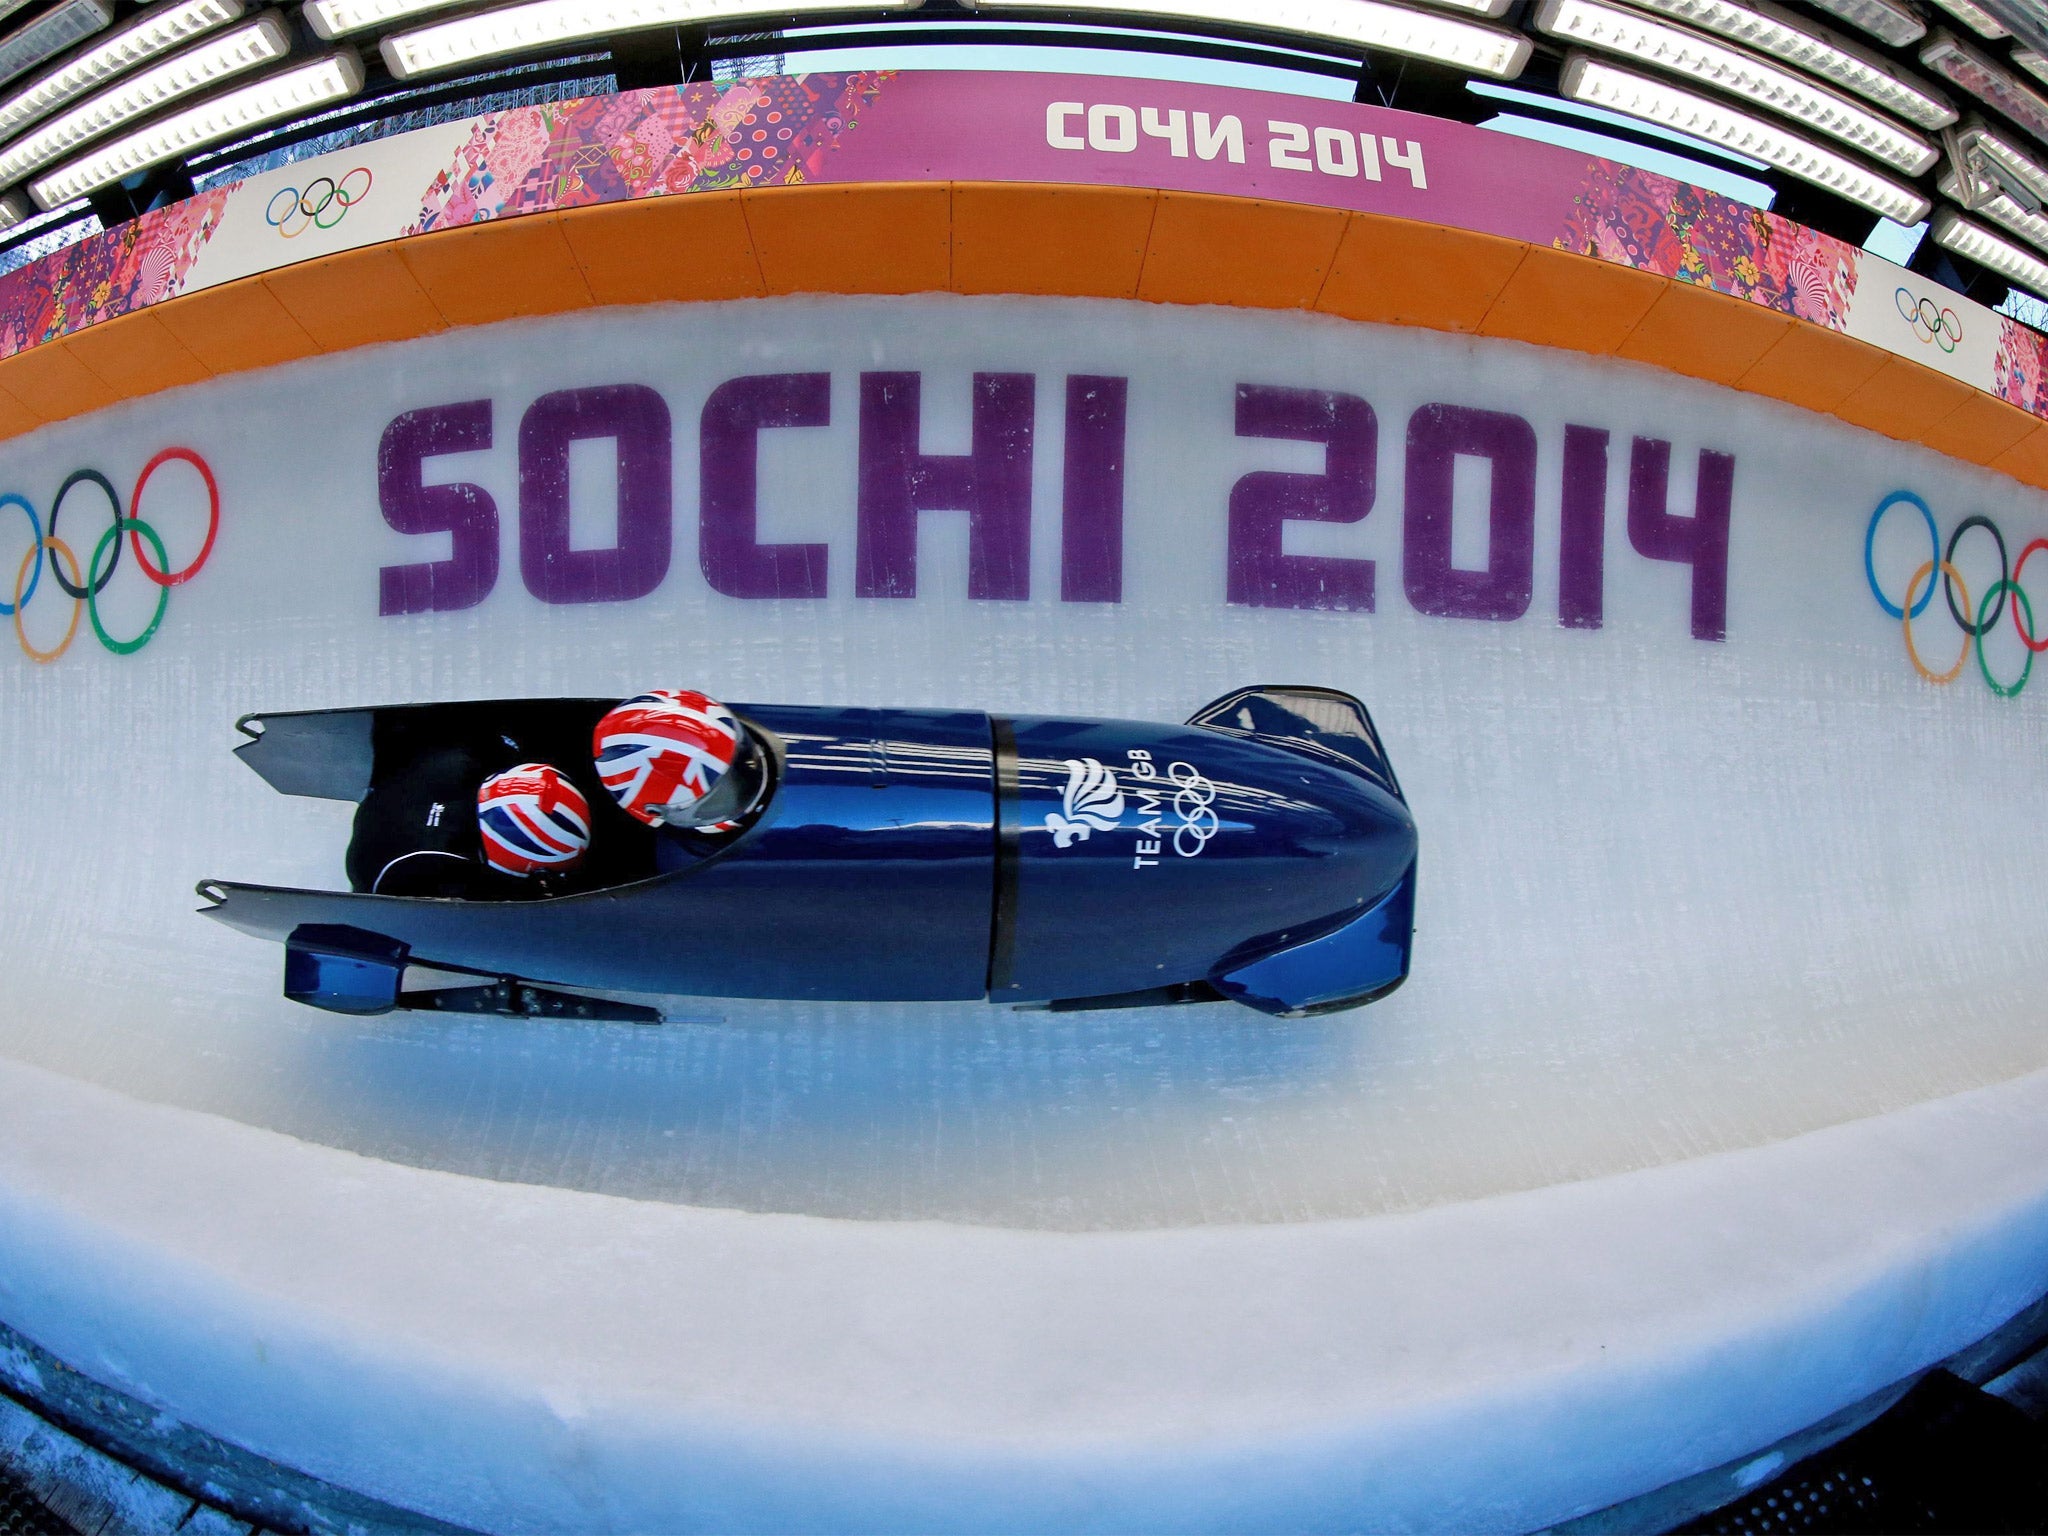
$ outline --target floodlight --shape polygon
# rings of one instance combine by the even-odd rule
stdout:
[[[309,26],[322,39],[331,39],[371,27],[383,25],[459,3],[459,0],[307,0],[302,9]]]
[[[226,78],[286,57],[290,50],[290,31],[279,13],[274,11],[119,81],[68,112],[0,147],[0,185],[8,184],[62,158],[66,154],[127,122],[209,87]]]
[[[1972,205],[1967,202],[1961,184],[1953,174],[1941,177],[1939,189],[1944,195],[1969,208],[1971,212],[1987,218],[2036,247],[2048,251],[2048,216],[2037,209],[2028,209],[2006,191],[1994,185],[1991,192]]]
[[[0,39],[0,81],[9,80],[41,64],[110,24],[114,12],[107,0],[67,0]],[[5,9],[9,12],[19,8],[20,0]]]
[[[1585,54],[1569,54],[1560,81],[1560,92],[1568,99],[1635,117],[1740,153],[1820,186],[1853,203],[1908,227],[1927,216],[1931,204],[1924,196],[1831,149],[1819,145],[1781,126],[1662,81],[1616,68]]]
[[[2010,187],[2015,184],[2035,199],[2048,202],[2048,169],[1982,124],[1972,124],[1959,135],[1958,142],[1962,152],[1973,160],[1987,164],[1994,179]]]
[[[488,59],[644,29],[735,21],[756,21],[852,10],[909,11],[923,0],[530,0],[517,4],[479,12],[383,38],[379,47],[394,77],[405,80]]]
[[[0,230],[10,228],[31,217],[36,210],[27,197],[17,191],[0,196]]]
[[[81,97],[116,76],[244,14],[243,0],[183,0],[147,11],[138,21],[87,51],[73,57],[0,104],[0,141],[59,107]]]
[[[304,115],[356,94],[365,80],[360,59],[351,50],[340,50],[194,104],[94,150],[32,183],[31,194],[46,210],[205,145],[235,138],[276,119]]]
[[[1933,145],[1855,102],[1789,70],[1697,34],[1598,0],[1541,0],[1534,14],[1535,26],[1552,35],[1679,74],[1774,111],[1853,146],[1907,176],[1919,175],[1935,164],[1940,155]]]
[[[1895,47],[1904,47],[1922,38],[1928,30],[1917,14],[1891,0],[1812,0],[1816,7]]]
[[[1919,53],[1923,64],[2006,115],[2038,137],[2048,140],[2048,100],[2002,69],[1948,35],[1937,33]]]
[[[1935,4],[1985,38],[1995,40],[2002,39],[2010,35],[2009,30],[1988,11],[1971,0],[1934,0]]]
[[[1730,0],[1631,0],[1637,8],[1657,12],[1744,44],[1875,102],[1924,129],[1937,130],[1958,120],[1954,107],[1932,90],[1902,76],[1893,61],[1864,51],[1768,3],[1738,4]]]
[[[1080,0],[965,0],[973,9],[991,12],[1055,11],[1072,15],[1122,16],[1157,21],[1240,27],[1428,59],[1494,79],[1511,80],[1520,74],[1532,52],[1529,40],[1513,32],[1376,0]],[[1489,18],[1505,12],[1510,0],[1437,0],[1440,4]]]
[[[1936,213],[1930,228],[1930,234],[1937,244],[2002,276],[2039,297],[2048,297],[2048,263],[1945,207]]]

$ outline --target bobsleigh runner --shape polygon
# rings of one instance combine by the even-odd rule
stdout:
[[[202,881],[206,916],[285,945],[285,995],[336,1012],[376,1015],[395,1008],[658,1022],[658,1009],[575,992],[824,1000],[956,1000],[1081,1009],[1229,1000],[1288,1019],[1359,1006],[1399,987],[1410,967],[1417,837],[1405,800],[1364,706],[1344,693],[1303,686],[1233,691],[1178,725],[927,710],[716,704],[694,693],[652,693],[627,702],[559,699],[437,704],[245,717],[237,754],[280,793],[357,802],[347,893]],[[478,978],[478,984],[403,989],[408,966]]]

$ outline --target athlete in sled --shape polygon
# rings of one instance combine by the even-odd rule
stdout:
[[[1327,689],[1268,686],[1229,693],[1180,726],[966,712],[718,704],[695,692],[657,692],[626,701],[521,700],[247,717],[238,754],[278,791],[358,802],[347,894],[203,881],[206,916],[286,945],[285,995],[336,1012],[378,1013],[397,1007],[655,1021],[656,1009],[554,990],[838,1000],[976,999],[1073,1010],[1229,999],[1282,1018],[1355,1007],[1391,992],[1409,973],[1416,858],[1416,828],[1369,717],[1357,699]],[[490,978],[484,985],[403,991],[408,965]]]

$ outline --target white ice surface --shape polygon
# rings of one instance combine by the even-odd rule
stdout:
[[[1506,343],[1319,319],[1105,302],[918,298],[680,306],[507,324],[309,362],[149,398],[0,446],[0,481],[43,505],[73,468],[100,467],[124,490],[158,446],[183,442],[209,457],[223,490],[219,544],[139,655],[108,656],[89,631],[52,667],[0,656],[0,780],[18,793],[0,823],[0,1055],[370,1154],[492,1177],[747,1209],[1072,1228],[1310,1219],[1425,1206],[1755,1144],[2048,1066],[2039,1006],[2048,947],[2048,822],[2037,816],[2048,674],[2006,702],[1969,668],[1947,689],[1918,679],[1864,581],[1862,539],[1871,507],[1901,486],[1930,499],[1944,535],[1972,511],[1996,516],[2012,553],[2048,530],[2048,500],[2009,480],[1798,411],[1646,369]],[[664,1031],[424,1019],[349,1021],[283,1002],[276,949],[193,916],[198,877],[337,885],[349,808],[278,796],[231,755],[238,714],[435,698],[626,693],[667,680],[738,698],[1180,718],[1230,688],[1261,679],[1334,684],[1369,701],[1416,810],[1424,850],[1414,979],[1366,1012],[1281,1026],[1237,1008],[1035,1016],[970,1004],[899,1007],[685,1001]],[[966,600],[964,519],[924,517],[919,597],[892,603],[852,595],[860,371],[921,371],[927,452],[964,451],[974,371],[1034,372],[1039,396],[1032,601]],[[629,380],[659,389],[674,419],[674,552],[661,587],[635,602],[549,607],[524,590],[518,556],[517,424],[545,391]],[[1321,468],[1316,446],[1234,435],[1234,388],[1242,382],[1355,391],[1378,414],[1377,501],[1361,524],[1293,528],[1290,548],[1375,558],[1380,602],[1372,614],[1249,609],[1223,602],[1228,492],[1245,472]],[[1517,623],[1418,614],[1402,591],[1404,432],[1431,400],[1521,413],[1538,440],[1535,599]],[[696,564],[698,411],[718,382],[750,371],[829,371],[832,425],[763,434],[762,538],[827,543],[832,591],[820,602],[737,601],[712,592]],[[401,537],[377,516],[378,436],[401,410],[484,397],[494,401],[495,447],[433,461],[435,479],[472,479],[494,495],[504,535],[497,588],[473,610],[380,619],[378,567],[440,557],[443,539]],[[1131,378],[1124,602],[1057,601],[1064,376],[1083,371]],[[1624,528],[1631,435],[1673,443],[1673,508],[1685,512],[1703,447],[1737,456],[1727,642],[1689,635],[1686,570],[1634,554]],[[1567,422],[1611,430],[1604,629],[1556,624],[1559,465]],[[197,477],[173,465],[149,488],[147,511],[181,561],[198,547]],[[609,464],[601,441],[571,454],[580,543],[609,540]],[[1927,545],[1910,508],[1881,530],[1878,575],[1895,595]],[[1454,549],[1467,566],[1485,559],[1484,475],[1463,475]],[[126,562],[103,602],[112,633],[134,634],[155,595]],[[63,509],[63,533],[87,554],[106,513],[86,486]],[[1920,641],[1944,667],[1958,639],[1937,596]],[[28,521],[0,507],[0,573],[19,565]],[[47,578],[26,627],[47,646],[64,617]],[[1975,592],[1993,552],[1977,532],[1956,553]],[[2001,623],[2000,676],[2024,659]]]
[[[33,1068],[0,1067],[0,1315],[90,1373],[263,1454],[426,1513],[499,1531],[873,1530],[1516,1530],[1537,1526],[1741,1456],[1978,1338],[2034,1297],[2048,1257],[2048,1073],[1759,1148],[1417,1213],[1337,1221],[1115,1233],[1054,1233],[707,1210],[481,1180],[374,1161],[187,1110],[150,1106]]]
[[[2048,531],[2048,502],[2009,481],[1803,413],[1643,369],[1500,343],[1291,317],[1082,302],[918,299],[675,307],[495,326],[172,392],[0,446],[0,484],[38,499],[81,464],[127,485],[157,447],[185,442],[213,462],[225,504],[216,555],[133,658],[81,641],[52,667],[0,658],[0,870],[0,1316],[63,1358],[253,1449],[392,1501],[507,1530],[1002,1525],[1319,1529],[1532,1526],[1746,1454],[1971,1341],[2042,1289],[2048,830],[2038,806],[2048,674],[2015,700],[1917,678],[1864,583],[1862,534],[1879,497],[1914,488],[1941,523],[1989,511],[2014,551]],[[230,755],[238,713],[416,699],[624,692],[687,681],[731,698],[1179,717],[1230,687],[1261,680],[1332,683],[1369,701],[1418,815],[1424,860],[1415,979],[1368,1011],[1284,1025],[1228,1007],[1090,1015],[683,1000],[665,1029],[325,1016],[281,1001],[276,950],[193,916],[197,877],[338,885],[348,808],[278,797]],[[927,452],[964,450],[971,373],[1002,368],[1040,376],[1033,601],[968,602],[960,518],[926,518],[915,602],[851,595],[859,371],[878,366],[924,372]],[[636,603],[546,607],[518,579],[516,425],[542,392],[625,379],[658,387],[675,418],[675,553],[664,585]],[[1295,529],[1288,547],[1379,561],[1373,615],[1232,608],[1221,589],[1228,488],[1254,469],[1318,470],[1312,447],[1233,435],[1233,389],[1241,381],[1356,391],[1379,413],[1378,502],[1361,525]],[[1538,438],[1536,596],[1519,623],[1433,619],[1402,595],[1403,431],[1430,400],[1522,413]],[[695,562],[697,411],[723,378],[806,368],[833,374],[833,424],[764,441],[762,537],[831,545],[832,594],[817,603],[740,602],[711,593]],[[490,396],[497,447],[436,467],[492,491],[506,531],[498,588],[466,613],[379,619],[378,566],[440,554],[376,516],[377,437],[400,410]],[[1120,606],[1058,603],[1060,381],[1070,371],[1131,377],[1127,583]],[[1738,456],[1727,643],[1686,632],[1684,572],[1631,552],[1623,517],[1631,434],[1671,440],[1679,511],[1702,447]],[[1567,422],[1611,429],[1606,627],[1556,626],[1559,443]],[[149,494],[174,562],[197,547],[193,481],[172,470]],[[576,450],[579,542],[606,538],[606,464]],[[1895,594],[1925,547],[1911,513],[1886,523],[1877,568]],[[138,630],[154,595],[124,565],[104,604],[115,634]],[[1461,474],[1456,557],[1485,559],[1482,491]],[[76,492],[64,533],[86,553],[104,512]],[[19,563],[27,521],[0,508],[0,572]],[[1936,600],[1922,644],[1945,667],[1957,641]],[[49,644],[63,610],[31,605],[30,635]],[[1988,540],[1957,555],[1979,592]]]

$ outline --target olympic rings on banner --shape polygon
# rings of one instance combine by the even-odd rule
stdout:
[[[84,605],[83,598],[74,598],[71,617],[62,640],[52,649],[40,650],[30,643],[25,633],[22,614],[26,604],[23,590],[32,562],[40,567],[40,557],[46,549],[49,553],[51,570],[57,574],[59,554],[70,564],[74,577],[81,575],[75,554],[65,542],[52,535],[46,535],[27,551],[17,575],[13,591],[13,622],[18,642],[25,654],[38,663],[53,663],[67,650],[76,634],[80,610]]]
[[[2029,646],[2019,678],[2010,685],[2001,684],[1992,674],[1981,638],[1976,648],[1981,672],[1987,685],[2000,697],[2014,698],[2023,690],[2030,676],[2035,653]],[[2023,605],[2026,612],[2026,630],[2030,631],[2033,623],[2030,600],[2010,579],[2002,579],[1987,594],[1979,613],[1981,634],[1996,618],[1986,619],[1982,616],[1990,607],[1994,594],[2002,600],[2005,590],[2013,594],[2015,617]]]
[[[1916,337],[1923,343],[1936,343],[1944,353],[1953,354],[1963,335],[1960,318],[1952,308],[1937,305],[1931,297],[1922,297],[1915,301],[1909,290],[1902,286],[1895,291],[1895,306],[1902,317],[1912,325]]]
[[[1913,638],[1911,616],[1903,620],[1906,650],[1913,666],[1924,680],[1939,685],[1945,685],[1954,681],[1968,661],[1973,636],[1966,632],[1962,648],[1955,663],[1946,673],[1935,674],[1921,659]],[[1923,579],[1929,579],[1931,594],[1935,562],[1927,562],[1918,569],[1908,584],[1906,597],[1909,610],[1915,592]],[[1968,588],[1953,565],[1944,560],[1939,562],[1943,576],[1952,580],[1962,592],[1965,606],[1969,603]]]
[[[1904,619],[1907,615],[1903,608],[1890,602],[1878,585],[1874,567],[1874,542],[1877,530],[1886,512],[1895,505],[1906,504],[1915,507],[1924,519],[1930,540],[1931,559],[1938,561],[1943,557],[1934,515],[1925,500],[1910,491],[1899,490],[1885,497],[1873,512],[1866,534],[1865,557],[1866,575],[1872,592],[1884,612],[1894,619]],[[1931,585],[1926,595],[1912,611],[1912,617],[1918,617],[1932,599],[1934,590]]]
[[[285,239],[295,238],[310,228],[329,229],[339,223],[349,210],[367,196],[373,183],[372,172],[360,166],[344,174],[339,181],[324,175],[316,178],[303,189],[293,186],[279,188],[266,204],[265,219]]]
[[[0,603],[0,615],[11,615],[18,643],[31,660],[48,663],[65,653],[77,633],[81,609],[89,614],[94,633],[107,650],[118,655],[134,654],[155,636],[165,616],[171,588],[185,584],[209,563],[219,531],[221,498],[218,483],[207,461],[191,449],[170,446],[149,459],[137,478],[124,513],[119,492],[108,478],[97,470],[79,469],[64,479],[55,498],[46,528],[32,503],[17,492],[0,493],[0,507],[17,506],[29,520],[32,536],[13,583],[11,604]],[[191,466],[204,482],[208,504],[206,533],[198,551],[184,566],[173,570],[161,534],[140,516],[145,491],[158,469],[174,461]],[[139,635],[119,640],[107,631],[97,603],[120,563],[123,544],[133,545],[136,564],[158,592],[154,613]],[[99,536],[82,571],[74,549],[57,536],[57,517],[67,495],[80,484],[90,484],[105,494],[113,514],[110,524]],[[63,639],[53,649],[40,649],[27,638],[22,610],[37,596],[45,558],[57,585],[74,603]]]
[[[43,532],[40,521],[32,505],[22,495],[11,493],[0,494],[0,506],[11,505],[19,507],[28,518],[32,531],[31,556],[40,551],[43,541]],[[33,575],[29,579],[26,593],[21,592],[17,583],[15,603],[0,604],[0,614],[13,615],[19,604],[33,598],[41,577],[42,565],[40,560],[35,562]]]
[[[81,469],[73,472],[61,485],[53,501],[47,530],[52,538],[56,535],[58,519],[66,497],[79,484],[94,484],[104,493],[111,507],[114,522],[118,524],[124,515],[119,494],[107,477],[96,470]],[[87,594],[85,589],[67,580],[52,564],[52,573],[67,595],[82,600]],[[99,591],[110,581],[119,562],[119,550],[100,582]]]
[[[2027,621],[2022,627],[2019,607],[2015,606],[2012,610],[2015,627],[2019,630],[2022,641],[2030,653],[2037,654],[2048,649],[2048,638],[2036,639],[2032,633],[2031,605],[2027,605]],[[2048,538],[2032,540],[2023,550],[2010,575],[2013,591],[2018,592],[2024,565],[2031,554],[2040,549],[2048,549]]]
[[[1987,515],[1973,514],[1960,520],[1943,545],[1933,512],[1925,500],[1911,491],[1897,490],[1884,497],[1871,514],[1864,541],[1864,565],[1870,591],[1884,614],[1902,623],[1907,654],[1915,670],[1930,683],[1947,684],[1959,676],[1974,644],[1985,683],[2000,697],[2013,698],[2027,685],[2033,655],[2048,650],[2048,635],[2037,638],[2031,601],[2020,585],[2026,562],[2036,550],[2048,550],[2048,537],[2034,539],[2023,548],[2016,562],[2010,560],[2002,529]],[[1930,558],[1920,564],[1900,603],[1894,603],[1878,583],[1875,562],[1875,541],[1886,514],[1901,504],[1918,510],[1929,538]],[[1922,661],[1913,627],[1934,598],[1937,572],[1951,618],[1964,636],[1962,652],[1947,673],[1936,673]],[[1954,558],[1965,534],[1978,527],[1989,533],[1997,549],[2000,571],[1975,607]],[[2028,653],[2016,682],[2001,685],[1994,677],[1984,647],[2009,602],[2013,625]]]

